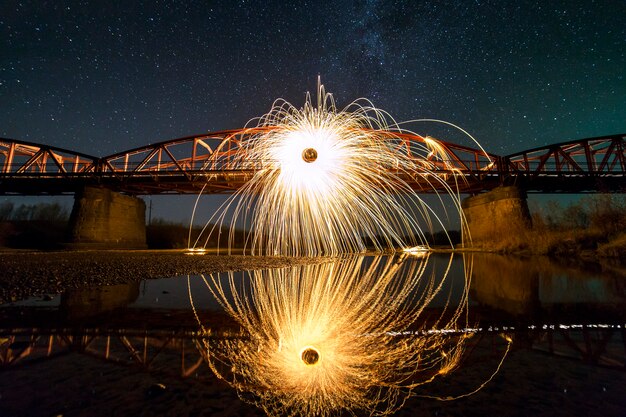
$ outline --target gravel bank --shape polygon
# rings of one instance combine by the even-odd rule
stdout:
[[[65,289],[93,286],[110,285],[150,279],[172,277],[181,275],[282,267],[292,265],[321,262],[319,258],[260,257],[236,255],[209,255],[189,256],[180,251],[77,251],[75,252],[0,252],[0,304],[18,300],[37,295],[62,293]]]

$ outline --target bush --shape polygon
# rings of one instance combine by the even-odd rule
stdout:
[[[585,199],[588,208],[590,223],[590,227],[599,231],[608,237],[617,235],[626,229],[626,201],[624,196],[618,195],[603,194]]]
[[[16,208],[11,202],[3,202],[0,206],[0,246],[28,249],[55,249],[59,247],[64,238],[69,216],[68,211],[62,206],[57,203],[42,203],[31,205],[22,204]]]
[[[29,221],[52,222],[67,222],[69,218],[69,214],[66,208],[57,203],[40,203],[31,205],[23,204],[15,208],[11,202],[5,202],[0,207],[0,221]]]
[[[533,226],[524,238],[532,242],[532,253],[547,254],[559,257],[568,257],[585,252],[592,252],[597,251],[600,256],[609,256],[623,252],[620,245],[612,245],[611,241],[616,241],[626,228],[626,199],[620,195],[602,194],[585,197],[563,208],[558,202],[547,202],[544,210],[539,209],[532,214]]]
[[[154,219],[146,228],[146,240],[149,248],[160,249],[174,249],[187,248],[188,246],[189,227],[181,223],[168,222],[168,221],[161,219]]]
[[[602,194],[585,197],[563,208],[558,202],[552,201],[548,202],[544,210],[533,213],[533,224],[537,226],[542,225],[551,231],[568,231],[589,229],[609,237],[621,232],[626,228],[626,200],[622,195]]]

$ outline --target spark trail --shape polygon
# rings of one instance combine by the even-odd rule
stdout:
[[[443,167],[454,174],[454,168],[444,146],[434,138],[417,136],[421,141],[406,142],[401,136],[406,132],[386,113],[365,100],[355,101],[342,110],[338,110],[332,96],[319,84],[317,104],[307,95],[304,107],[299,109],[279,99],[268,114],[251,121],[233,156],[234,166],[254,163],[260,165],[251,180],[231,196],[211,219],[193,246],[204,247],[212,235],[219,234],[224,228],[229,230],[227,248],[244,245],[245,252],[257,255],[313,256],[364,252],[368,247],[378,251],[426,244],[428,234],[435,228],[444,228],[449,219],[448,207],[452,207],[451,215],[457,217],[463,231],[468,232],[460,207],[460,193],[434,173]],[[445,189],[434,201],[426,202],[410,184],[418,180],[434,189]],[[244,242],[235,243],[235,230],[247,230]]]
[[[242,333],[236,338],[211,337],[210,330],[202,327],[213,372],[237,389],[242,398],[262,408],[268,415],[334,415],[346,411],[361,411],[371,415],[386,415],[398,409],[417,387],[421,387],[450,372],[456,367],[463,353],[467,334],[448,336],[445,330],[457,331],[466,327],[467,289],[463,284],[454,294],[443,291],[452,259],[437,268],[429,263],[429,256],[402,261],[397,257],[373,258],[354,257],[334,262],[272,270],[248,272],[244,280],[238,279],[231,273],[226,278],[215,275],[203,277],[207,288],[241,327]],[[402,333],[409,330],[416,336],[402,337]]]
[[[344,256],[339,260],[315,265],[247,272],[244,280],[216,275],[202,276],[208,290],[241,327],[235,337],[217,337],[199,321],[212,372],[235,388],[243,399],[261,407],[268,415],[335,415],[344,412],[386,416],[400,408],[411,394],[458,367],[470,334],[466,332],[470,266],[465,266],[465,279],[454,295],[446,293],[452,256],[442,269],[435,268],[427,246],[427,234],[456,215],[466,240],[469,235],[460,202],[455,164],[444,143],[403,130],[390,116],[362,99],[339,111],[330,95],[319,85],[315,105],[309,94],[301,109],[279,99],[270,112],[254,121],[220,153],[234,170],[246,164],[254,165],[252,178],[233,194],[210,220],[193,246],[196,251],[206,246],[211,236],[228,229],[227,251],[242,245],[245,253],[260,255],[316,256],[325,255]],[[378,258],[344,257],[370,248],[377,251],[405,249],[405,254]],[[416,192],[415,184],[438,190],[435,209]],[[244,242],[236,242],[236,228],[245,230]]]

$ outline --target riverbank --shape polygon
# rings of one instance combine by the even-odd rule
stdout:
[[[596,231],[584,230],[560,231],[541,229],[531,229],[529,230],[515,230],[499,236],[494,236],[493,240],[472,242],[471,250],[526,256],[548,256],[556,260],[572,262],[612,263],[626,265],[626,232],[607,236]]]
[[[58,294],[68,289],[95,286],[121,284],[149,279],[166,278],[184,275],[208,274],[229,271],[275,268],[321,262],[328,258],[301,258],[208,254],[189,256],[182,250],[146,250],[140,251],[118,250],[66,251],[34,251],[6,250],[0,252],[0,304],[24,299],[28,297]],[[626,276],[626,233],[605,243],[592,245],[587,237],[569,234],[562,236],[554,235],[527,234],[524,240],[512,245],[511,242],[482,242],[471,247],[456,249],[461,252],[492,252],[520,256],[547,256],[560,263],[594,269],[607,270]]]
[[[183,275],[208,274],[220,272],[283,267],[294,265],[320,262],[323,258],[301,258],[206,254],[188,257],[182,250],[116,251],[106,251],[69,251],[49,252],[27,251],[0,251],[0,304],[35,296],[60,293],[68,289],[90,286],[110,285]]]

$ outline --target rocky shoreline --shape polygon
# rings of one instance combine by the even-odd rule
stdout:
[[[104,251],[63,251],[57,252],[11,251],[0,252],[0,304],[46,294],[58,294],[68,289],[93,286],[110,285],[183,275],[206,274],[229,271],[285,267],[285,266],[320,262],[320,258],[301,258],[206,254],[188,257],[183,251]]]

